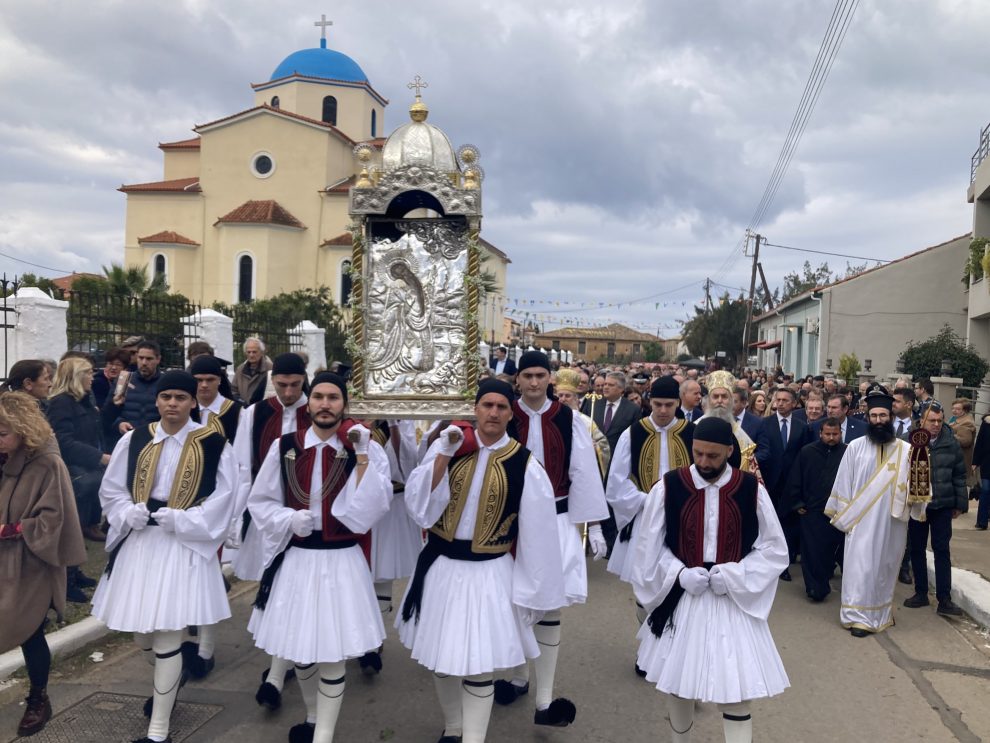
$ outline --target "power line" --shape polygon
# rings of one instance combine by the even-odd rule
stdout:
[[[864,260],[883,264],[892,262],[890,260],[844,254],[839,253],[787,246],[771,243],[764,241],[763,244],[764,247],[773,247],[795,251],[847,258],[857,260]]]
[[[70,274],[75,272],[64,269],[56,268],[39,264],[24,260],[12,255],[0,251],[0,255],[11,260],[34,267],[56,272],[59,273]]]
[[[601,306],[582,308],[574,308],[554,310],[531,310],[540,314],[554,314],[569,313],[589,311],[597,311],[610,308],[614,308],[618,305],[634,304],[653,299],[687,289],[705,282],[695,281],[688,284],[673,289],[660,292],[636,299],[619,302],[606,303]]]

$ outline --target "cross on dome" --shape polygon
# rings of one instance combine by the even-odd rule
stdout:
[[[422,80],[421,75],[416,75],[412,83],[407,84],[407,88],[415,90],[415,95],[417,99],[421,99],[421,89],[429,88],[429,84]]]
[[[327,27],[332,26],[333,22],[327,20],[325,14],[321,14],[321,21],[314,22],[314,26],[321,28],[321,42],[320,44],[321,48],[326,48],[326,31]]]

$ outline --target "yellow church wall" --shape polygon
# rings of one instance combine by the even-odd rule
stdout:
[[[198,176],[200,171],[200,151],[196,149],[183,149],[181,150],[163,150],[164,159],[163,174],[163,180],[173,180]]]
[[[371,111],[376,109],[377,136],[383,136],[384,126],[384,109],[364,88],[353,88],[336,84],[296,81],[263,90],[255,91],[255,105],[271,104],[272,96],[279,96],[279,108],[316,120],[322,120],[324,98],[330,94],[337,99],[337,128],[356,141],[361,141],[372,138],[371,127]]]
[[[208,304],[214,301],[233,303],[238,299],[238,271],[240,256],[249,255],[254,263],[254,297],[259,298],[297,289],[297,257],[305,246],[304,232],[270,225],[238,225],[219,225],[216,248],[213,252],[217,255],[219,266],[212,274],[217,279],[212,285],[204,286],[204,303]]]

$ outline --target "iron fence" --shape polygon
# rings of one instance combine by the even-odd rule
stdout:
[[[168,297],[137,297],[111,293],[67,291],[61,297],[69,302],[66,319],[69,350],[89,353],[101,364],[107,350],[120,345],[129,337],[136,336],[157,342],[161,348],[163,368],[185,368],[185,346],[198,338],[195,326],[183,319],[198,316],[200,307],[183,299]]]
[[[302,350],[302,336],[295,328],[302,321],[308,319],[304,308],[294,311],[273,312],[270,308],[261,308],[251,303],[240,303],[226,309],[233,319],[234,359],[235,365],[240,365],[245,359],[243,349],[243,341],[253,337],[258,338],[264,343],[267,355],[271,358],[283,353]]]

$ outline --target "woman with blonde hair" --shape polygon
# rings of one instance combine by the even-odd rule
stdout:
[[[23,392],[0,393],[0,454],[7,456],[0,475],[0,563],[4,568],[4,590],[0,592],[0,653],[20,645],[31,684],[26,707],[18,728],[18,736],[33,735],[44,727],[52,713],[46,689],[52,659],[43,630],[51,607],[60,617],[65,608],[66,586],[66,566],[80,564],[86,557],[67,470],[61,459],[50,427],[34,398]]]
[[[94,541],[105,542],[105,534],[98,528],[102,517],[99,499],[99,488],[109,456],[103,449],[103,432],[98,411],[90,394],[93,380],[93,366],[89,360],[77,357],[67,357],[58,363],[47,408],[47,416],[56,437],[63,460],[69,472],[76,503],[76,508],[84,537]],[[68,599],[83,603],[89,599],[80,589],[94,586],[96,582],[73,567],[68,574]]]
[[[768,406],[766,393],[761,390],[753,390],[750,394],[748,406],[749,411],[758,416],[763,417],[767,415]]]

